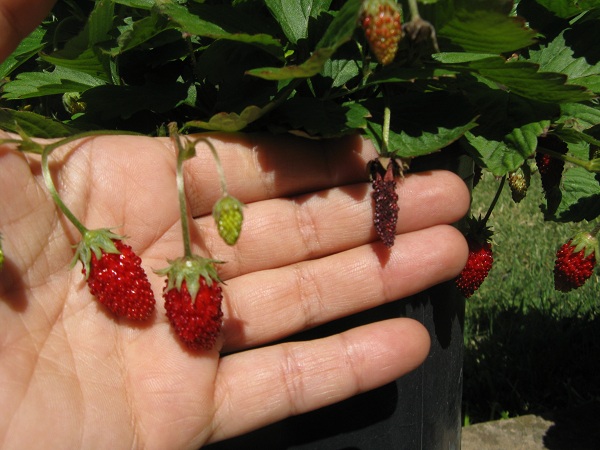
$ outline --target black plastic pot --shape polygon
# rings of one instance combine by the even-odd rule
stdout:
[[[411,317],[424,324],[431,336],[431,351],[423,365],[411,373],[385,386],[322,409],[287,419],[254,432],[209,446],[209,450],[253,450],[257,449],[276,450],[290,449],[331,450],[411,450],[422,449],[441,450],[460,449],[463,347],[464,299],[456,290],[452,282],[447,282],[421,293],[323,326],[295,336],[291,340],[303,340],[325,336],[367,323],[394,317]],[[470,158],[456,154],[449,148],[438,154],[414,160],[411,170],[447,169],[459,174],[470,185],[474,166]]]

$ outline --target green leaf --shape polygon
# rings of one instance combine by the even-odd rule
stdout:
[[[366,118],[369,114],[368,110],[359,104],[351,102],[344,104],[339,104],[332,101],[310,98],[295,97],[286,101],[277,109],[275,114],[278,127],[291,130],[304,132],[310,136],[323,137],[338,137],[345,134],[352,133],[367,126]]]
[[[475,113],[463,96],[444,92],[428,93],[420,93],[416,92],[395,96],[390,99],[390,104],[394,105],[392,112],[389,140],[389,152],[398,157],[414,157],[429,154],[437,151],[460,138],[469,130],[477,126],[475,119]],[[383,112],[384,104],[382,99],[368,100],[364,104],[371,112],[371,116],[368,120],[368,128],[366,132],[381,152]]]
[[[568,78],[568,83],[584,86],[596,93],[600,93],[600,50],[596,44],[600,39],[600,20],[591,20],[575,26],[562,32],[553,40],[538,50],[530,50],[529,55],[529,61],[539,64],[541,72],[556,72],[565,74]]]
[[[556,122],[573,128],[578,131],[582,131],[592,127],[600,123],[600,108],[581,103],[565,103],[560,105],[561,115],[559,119]]]
[[[240,114],[234,113],[228,113],[224,112],[213,115],[208,122],[196,120],[187,122],[184,128],[199,128],[207,130],[231,132],[240,131],[262,116],[263,110],[257,106],[252,105],[245,108]]]
[[[186,100],[188,93],[188,86],[182,83],[157,84],[153,83],[148,83],[140,86],[124,86],[106,85],[87,90],[81,96],[81,100],[87,105],[85,114],[96,115],[105,120],[119,117],[127,119],[137,112],[142,111],[149,111],[160,113],[170,111]]]
[[[546,215],[546,219],[564,222],[576,222],[584,220],[592,220],[600,215],[600,184],[595,174],[588,171],[580,167],[574,167],[564,171],[561,181],[560,189],[561,197],[555,211],[545,211]]]
[[[270,35],[258,32],[250,34],[246,32],[241,32],[240,27],[254,27],[248,17],[238,15],[230,8],[221,8],[199,5],[189,9],[179,5],[169,0],[158,0],[157,5],[161,13],[169,17],[169,19],[178,24],[183,31],[192,35],[206,37],[214,39],[225,39],[255,45],[280,58],[282,57],[283,49],[280,42]]]
[[[437,61],[443,64],[462,64],[471,62],[476,61],[489,59],[493,58],[497,58],[498,55],[487,53],[479,53],[457,52],[443,52],[441,53],[433,54],[432,57]]]
[[[49,55],[42,55],[43,59],[55,65],[79,71],[108,81],[111,79],[110,56],[99,49],[99,45],[111,39],[111,35],[114,18],[114,3],[110,0],[101,0],[96,2],[94,7],[83,30],[65,44],[64,48]]]
[[[513,17],[509,17],[504,14],[490,10],[475,9],[475,10],[458,10],[453,18],[438,30],[438,36],[449,40],[453,44],[459,46],[467,52],[480,53],[491,53],[495,54],[515,51],[535,43],[536,31],[526,28],[524,20]]]
[[[68,92],[82,92],[90,88],[103,85],[105,81],[93,76],[73,70],[60,67],[56,67],[53,72],[25,72],[18,75],[16,79],[5,84],[3,98],[11,100],[31,98],[65,93]]]
[[[114,3],[135,8],[149,10],[155,6],[156,2],[155,0],[114,0]]]
[[[69,57],[63,57],[56,53],[51,55],[41,54],[41,59],[60,68],[89,75],[107,82],[110,81],[110,77],[104,64],[98,57],[98,55],[94,49],[90,48],[83,51],[73,58]]]
[[[297,0],[293,1],[285,0],[265,0],[265,3],[276,20],[280,25],[284,33],[290,42],[296,44],[299,40],[308,38],[308,30],[310,19],[315,19],[323,12],[328,10],[331,0]]]
[[[23,40],[15,50],[5,61],[0,64],[0,79],[7,77],[22,64],[26,62],[44,48],[44,44],[43,39],[46,33],[40,28],[38,28]]]
[[[10,131],[16,133],[22,130],[26,135],[41,138],[56,138],[68,136],[74,134],[77,130],[62,123],[38,114],[32,112],[22,111],[17,111],[4,108],[0,110],[0,129]]]
[[[538,65],[529,62],[515,61],[506,61],[500,57],[475,60],[464,64],[449,64],[448,68],[461,69],[478,74],[505,87],[509,91],[524,97],[543,102],[558,103],[577,102],[592,99],[595,95],[582,86],[566,84],[568,80],[567,76],[560,73],[539,71]]]
[[[482,135],[476,135],[470,132],[466,133],[465,137],[470,145],[476,150],[475,159],[491,171],[495,176],[501,176],[507,173],[515,170],[522,165],[524,161],[534,153],[537,146],[537,137],[543,133],[550,122],[549,120],[536,123],[527,124],[519,128],[515,128],[500,141],[489,139]]]
[[[535,0],[547,9],[551,11],[557,16],[563,18],[569,18],[577,15],[591,8],[597,8],[600,6],[597,0]]]
[[[142,44],[147,42],[161,33],[170,27],[165,17],[157,14],[152,14],[133,23],[128,28],[123,31],[117,40],[118,48],[114,50],[110,53],[114,56],[121,54]]]
[[[550,125],[552,119],[558,116],[559,111],[556,105],[534,101],[497,89],[493,89],[478,85],[470,87],[470,98],[475,104],[476,110],[480,115],[478,119],[479,127],[465,134],[466,141],[471,145],[466,147],[480,166],[487,167],[495,176],[501,176],[516,169],[529,157],[535,152],[537,145],[537,137],[545,133]]]
[[[335,52],[339,47],[351,39],[356,28],[357,20],[361,5],[361,0],[348,0],[336,16],[317,45],[315,50],[308,60],[299,65],[292,65],[279,68],[273,67],[266,67],[249,70],[246,74],[269,80],[284,80],[296,78],[307,78],[320,73],[326,62]]]

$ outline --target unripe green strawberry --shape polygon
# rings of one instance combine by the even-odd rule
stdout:
[[[221,329],[222,309],[221,311],[222,293],[220,283],[214,264],[219,261],[193,256],[191,257],[183,257],[173,261],[169,261],[170,266],[156,272],[168,276],[163,292],[166,314],[170,323],[181,342],[193,350],[210,350],[214,345]]]
[[[580,287],[592,276],[596,262],[596,255],[598,252],[598,242],[597,238],[589,233],[582,232],[576,235],[566,243],[561,246],[556,255],[554,270],[554,275],[555,289],[563,292],[567,292]]]
[[[79,259],[83,265],[82,273],[86,276],[86,281],[90,291],[95,298],[116,316],[138,321],[146,320],[151,316],[155,308],[154,294],[145,272],[141,266],[141,258],[135,254],[130,246],[123,243],[122,237],[113,233],[106,229],[84,231],[82,240],[77,249],[73,264]]]
[[[402,17],[400,8],[395,0],[364,0],[361,9],[360,22],[372,52],[379,63],[383,65],[388,65],[394,60],[402,34]]]
[[[224,241],[229,245],[234,245],[237,241],[241,231],[243,220],[243,210],[244,204],[235,198],[228,195],[223,197],[214,205],[212,214],[218,229],[219,234]]]
[[[508,183],[511,191],[511,195],[514,202],[517,203],[521,202],[525,197],[530,184],[530,172],[529,165],[526,163],[520,167],[516,170],[508,174]]]

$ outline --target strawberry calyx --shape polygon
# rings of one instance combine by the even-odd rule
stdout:
[[[589,232],[580,232],[571,238],[569,247],[573,247],[573,253],[575,254],[580,252],[583,250],[583,254],[584,258],[588,258],[591,254],[598,255],[600,254],[599,249],[599,243],[597,237],[593,234]]]
[[[167,285],[164,292],[176,289],[180,292],[184,281],[191,298],[193,302],[200,289],[200,276],[204,279],[209,287],[212,286],[213,282],[223,283],[218,275],[215,264],[220,264],[224,262],[193,255],[178,258],[174,260],[168,260],[169,266],[154,271],[157,275],[167,276]]]
[[[467,220],[465,236],[468,240],[481,246],[487,243],[492,243],[493,231],[487,224],[487,219],[480,216],[477,218],[470,216]]]
[[[114,242],[116,240],[123,240],[126,236],[119,235],[106,228],[90,230],[85,229],[82,233],[82,239],[76,249],[75,254],[71,262],[71,269],[80,260],[83,265],[87,280],[90,273],[90,263],[93,253],[97,260],[101,259],[103,253],[119,254],[121,253],[117,248]]]

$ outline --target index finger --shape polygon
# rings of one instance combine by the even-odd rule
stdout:
[[[47,15],[55,3],[55,0],[40,0],[36,1],[14,0],[0,0],[0,61],[3,61],[11,54],[21,41],[35,29]]]

